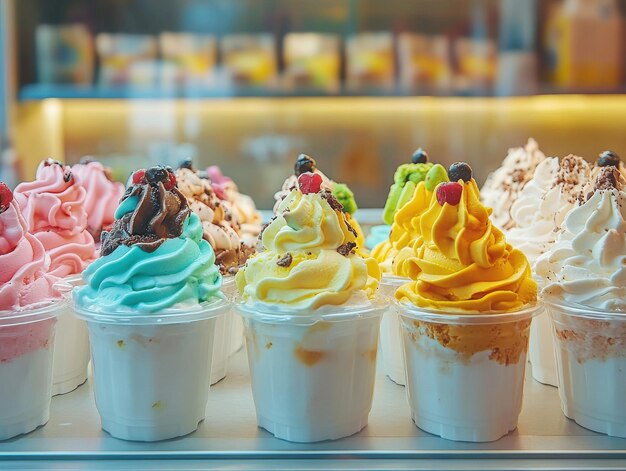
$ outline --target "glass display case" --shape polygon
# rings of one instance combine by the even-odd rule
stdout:
[[[276,196],[301,152],[313,156],[324,173],[353,190],[359,209],[355,216],[366,231],[382,222],[382,212],[397,166],[410,162],[413,152],[420,147],[445,168],[455,161],[470,161],[480,186],[509,152],[534,138],[546,156],[579,155],[592,163],[607,148],[626,157],[626,0],[168,0],[0,0],[0,179],[12,188],[20,181],[33,179],[38,164],[48,156],[72,165],[89,156],[106,163],[117,181],[126,182],[134,170],[160,164],[175,166],[189,158],[199,170],[217,164],[263,212],[264,223],[270,220]],[[0,469],[39,467],[85,469],[202,469],[492,469],[625,469],[626,439],[605,436],[580,427],[561,413],[557,388],[536,382],[527,371],[523,408],[518,428],[500,440],[487,443],[451,442],[422,431],[412,423],[404,387],[390,381],[379,368],[369,425],[357,435],[335,441],[301,445],[282,441],[256,426],[244,348],[231,357],[229,376],[211,387],[206,421],[190,436],[156,443],[119,441],[101,430],[90,381],[73,392],[53,398],[50,423],[32,433],[0,443]]]

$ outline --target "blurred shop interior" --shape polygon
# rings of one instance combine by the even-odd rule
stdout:
[[[0,180],[13,181],[33,177],[37,162],[48,156],[74,164],[87,154],[107,163],[122,182],[131,170],[154,163],[174,164],[191,157],[199,169],[217,163],[263,210],[273,207],[273,196],[292,169],[295,158],[301,151],[316,157],[320,170],[351,187],[361,208],[382,208],[396,167],[407,160],[418,146],[428,150],[432,161],[447,164],[462,159],[472,163],[479,183],[502,161],[509,147],[522,146],[533,136],[547,155],[562,156],[573,152],[592,161],[605,148],[626,156],[626,61],[625,0],[175,0],[0,0]]]

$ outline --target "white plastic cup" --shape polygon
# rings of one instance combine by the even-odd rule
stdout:
[[[407,396],[415,424],[421,429],[449,440],[477,442],[495,441],[516,428],[522,404],[524,377],[531,319],[540,309],[536,305],[513,313],[444,313],[418,308],[403,302],[401,316],[407,377]]]
[[[562,410],[566,416],[585,428],[612,436],[626,438],[626,313],[601,311],[579,306],[567,306],[546,300],[546,305],[551,317],[555,332],[557,368],[559,383],[559,393]]]
[[[238,352],[244,346],[244,325],[242,317],[238,314],[237,310],[233,308],[231,312],[232,322],[230,350],[229,357]],[[227,298],[231,300],[234,303],[238,302],[239,296],[234,277],[225,277],[223,283],[223,291]]]
[[[116,438],[137,441],[156,441],[186,435],[196,430],[200,422],[204,419],[209,387],[216,318],[227,310],[229,302],[219,300],[189,309],[169,309],[158,314],[114,313],[89,311],[77,306],[77,313],[87,321],[91,343],[94,390],[96,405],[101,418],[102,428]]]
[[[406,379],[404,358],[399,311],[397,303],[391,302],[382,317],[380,328],[380,343],[383,369],[386,375],[394,382],[400,385],[405,385]],[[411,280],[407,278],[389,275],[384,275],[381,282],[379,292],[390,299],[395,299],[395,293],[398,288]]]
[[[330,306],[311,312],[285,311],[267,306],[238,304],[238,308],[244,317],[249,365],[258,425],[281,439],[296,442],[312,442],[337,439],[357,433],[367,425],[373,397],[380,318],[386,307],[372,304],[352,307]]]
[[[43,307],[15,312],[0,312],[0,440],[5,440],[34,430],[49,421],[52,380],[54,339],[57,314],[66,309],[66,300],[60,300]]]
[[[55,338],[53,369],[53,376],[52,395],[64,394],[72,391],[87,381],[88,365],[90,360],[89,337],[85,321],[76,317],[72,303],[68,303],[65,308],[58,314]],[[81,286],[84,282],[80,274],[66,277],[63,281],[72,287]]]
[[[529,356],[533,378],[540,383],[552,386],[558,386],[555,353],[555,344],[552,326],[550,320],[550,316],[546,310],[541,310],[543,311],[532,320],[529,347]]]
[[[228,372],[229,360],[231,353],[231,349],[233,322],[233,315],[230,308],[227,312],[216,317],[215,327],[214,344],[212,354],[211,367],[210,384],[213,385],[225,378]]]

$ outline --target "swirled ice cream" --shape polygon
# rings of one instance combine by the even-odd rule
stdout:
[[[51,274],[60,277],[81,273],[85,267],[96,258],[95,240],[87,230],[87,213],[85,207],[86,191],[76,180],[70,168],[49,158],[40,163],[36,173],[36,179],[32,182],[25,182],[18,185],[15,190],[15,199],[19,205],[29,230],[43,245],[51,260],[50,270]]]
[[[201,220],[204,237],[211,245],[216,255],[216,262],[222,274],[234,274],[254,251],[254,247],[242,243],[239,226],[232,213],[229,205],[218,197],[209,179],[202,177],[197,170],[182,167],[176,170],[176,176],[181,193],[186,197],[191,209]]]
[[[624,178],[616,167],[604,167],[596,180],[594,190],[581,205],[573,209],[566,217],[562,233],[558,237],[555,245],[537,260],[536,272],[546,283],[544,294],[562,299],[565,303],[612,311],[626,312],[626,194],[624,190]]]
[[[236,276],[237,285],[244,300],[284,306],[294,309],[310,310],[326,305],[339,305],[347,302],[355,295],[371,296],[375,294],[380,276],[377,265],[373,259],[365,259],[356,253],[357,245],[357,233],[346,218],[341,205],[329,190],[322,188],[322,178],[312,173],[303,173],[300,181],[314,175],[318,178],[317,186],[311,189],[300,184],[299,188],[295,188],[278,204],[278,215],[265,229],[262,234],[263,251],[248,260]]]
[[[145,171],[141,170],[133,174],[132,183],[126,191],[115,214],[116,219],[110,231],[102,234],[101,257],[89,266],[83,275],[86,285],[77,291],[75,298],[78,305],[94,311],[142,313],[156,312],[173,307],[192,306],[220,297],[221,276],[215,264],[215,256],[210,244],[203,239],[203,230],[199,217],[191,211],[187,200],[177,187],[175,175],[164,167],[153,167]]]
[[[365,254],[365,237],[363,231],[358,222],[353,216],[357,209],[357,205],[352,192],[347,185],[335,182],[318,169],[315,159],[305,154],[300,154],[297,159],[294,165],[294,174],[289,176],[282,185],[281,190],[274,195],[276,202],[273,209],[275,214],[278,215],[282,200],[286,198],[294,188],[298,188],[298,179],[301,174],[306,173],[313,173],[317,175],[321,178],[321,188],[329,190],[340,204],[347,220],[351,226],[356,231],[357,237],[357,249],[361,254]]]
[[[570,155],[561,159],[553,157],[545,159],[537,166],[532,179],[528,182],[511,207],[510,212],[513,227],[507,233],[507,240],[525,254],[532,264],[553,245],[562,228],[563,222],[567,214],[577,205],[585,186],[591,178],[591,166],[581,157]]]
[[[218,166],[211,166],[207,168],[206,173],[217,196],[228,205],[231,212],[240,230],[242,243],[250,247],[255,247],[262,228],[262,218],[250,196],[240,193],[236,184],[230,177],[224,176],[221,170]]]
[[[87,158],[82,160],[81,163],[74,165],[71,170],[78,184],[82,186],[86,191],[84,206],[87,213],[87,229],[92,235],[95,241],[99,243],[101,234],[103,230],[109,230],[114,220],[114,213],[125,190],[124,185],[113,180],[110,169],[99,162]]]
[[[10,190],[4,183],[0,182],[0,311],[17,311],[48,303],[53,300],[60,298],[60,294],[53,286],[58,279],[48,273],[50,260],[41,242],[27,230],[27,225]],[[0,361],[7,358],[5,354],[0,354]]]
[[[492,219],[494,224],[502,229],[508,229],[514,226],[514,222],[511,218],[510,209],[520,193],[533,176],[536,167],[545,159],[545,155],[540,151],[537,142],[530,137],[525,147],[521,147],[509,149],[508,153],[499,168],[489,175],[481,190],[481,199],[485,206],[493,208]]]
[[[519,309],[536,300],[536,285],[532,278],[530,265],[523,253],[506,242],[504,235],[490,220],[490,210],[481,204],[479,190],[470,174],[452,182],[439,184],[431,197],[429,207],[419,218],[419,237],[412,245],[413,255],[404,260],[405,270],[414,281],[403,286],[397,291],[396,296],[399,300],[408,300],[415,306],[444,311],[470,311],[475,312],[508,311]],[[451,171],[450,180],[456,180]]]

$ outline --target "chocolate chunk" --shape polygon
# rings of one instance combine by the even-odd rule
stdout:
[[[353,237],[358,237],[358,234],[351,224],[346,220],[346,224],[348,231],[349,231],[355,236]]]
[[[146,170],[145,176],[148,182],[155,185],[160,182],[164,182],[168,180],[168,172],[166,168],[162,166],[156,166],[150,168]]]
[[[354,252],[352,251],[357,247],[356,243],[352,242],[348,242],[344,244],[343,244],[336,249],[338,253],[344,256],[347,256]]]
[[[320,193],[320,196],[328,202],[332,209],[336,211],[343,212],[343,206],[329,190],[324,190],[324,191]]]
[[[601,172],[598,176],[596,180],[594,190],[598,191],[603,190],[608,190],[617,188],[617,183],[619,179],[619,173],[618,169],[614,166],[606,166],[608,167],[603,167]]]
[[[316,168],[316,161],[311,157],[305,154],[300,154],[297,159],[294,166],[294,172],[297,177],[304,173],[310,172],[314,172]]]
[[[277,265],[283,267],[289,267],[292,263],[293,259],[292,254],[288,252],[281,258],[276,262]]]

